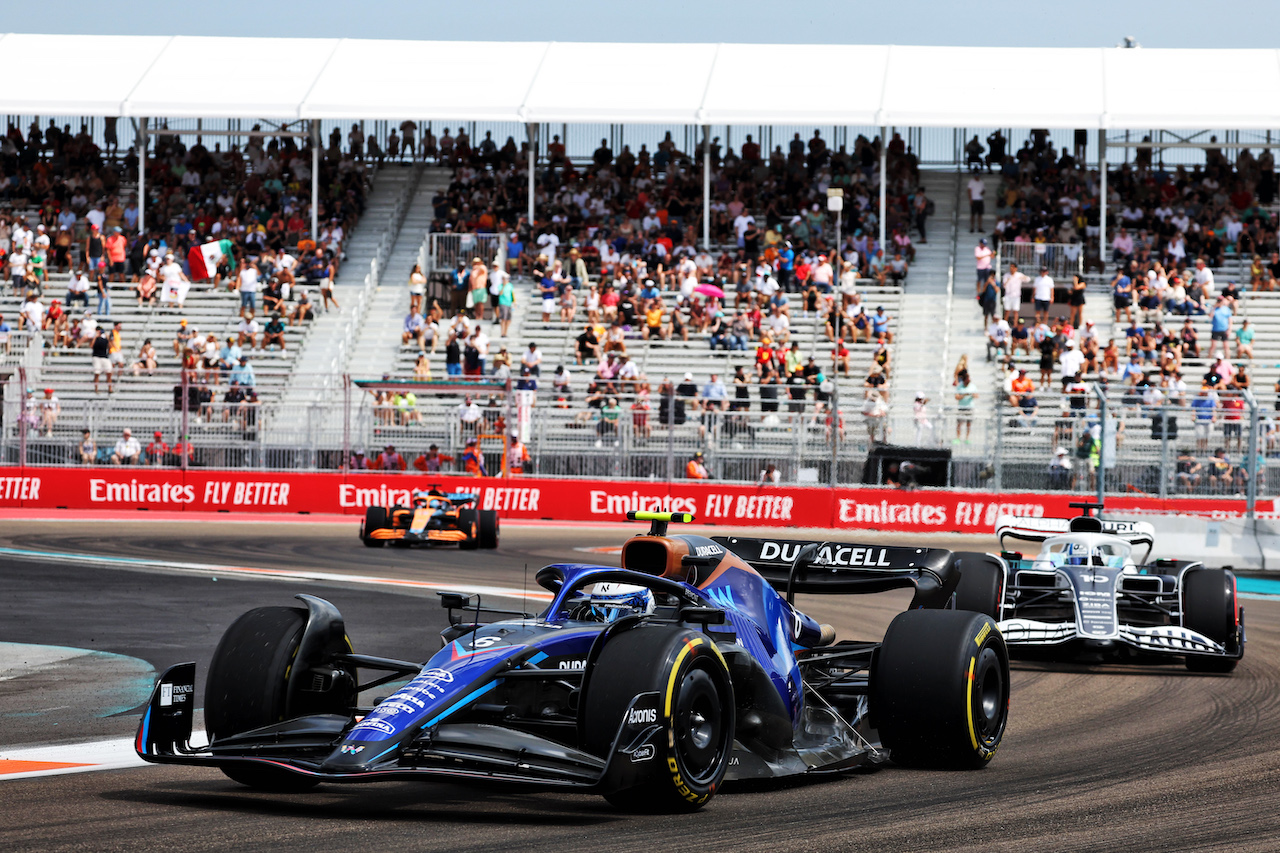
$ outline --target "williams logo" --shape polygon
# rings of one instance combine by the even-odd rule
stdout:
[[[362,744],[361,746],[347,745],[342,745],[340,748],[340,754],[350,754],[355,755],[361,753],[365,748]]]

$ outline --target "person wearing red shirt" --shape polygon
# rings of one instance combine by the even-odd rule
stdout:
[[[163,440],[163,435],[161,431],[156,431],[153,436],[153,441],[148,444],[145,449],[145,458],[148,464],[155,466],[161,466],[166,460],[166,458],[170,452],[170,448]]]
[[[808,259],[800,260],[796,265],[794,276],[795,285],[794,290],[801,291],[806,288],[812,270],[812,266]]]
[[[383,452],[377,457],[372,466],[378,470],[391,471],[402,471],[406,469],[407,465],[403,456],[396,452],[393,445],[387,445]]]

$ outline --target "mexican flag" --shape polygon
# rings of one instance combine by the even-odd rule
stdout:
[[[194,247],[189,251],[188,260],[190,271],[189,277],[193,281],[203,281],[214,277],[221,258],[232,255],[233,249],[231,241],[224,239],[210,242]]]

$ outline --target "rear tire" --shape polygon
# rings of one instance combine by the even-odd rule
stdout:
[[[725,662],[707,635],[681,626],[639,626],[607,638],[585,685],[583,701],[584,743],[586,750],[607,759],[623,717],[636,694],[654,691],[659,693],[657,722],[666,730],[656,735],[656,756],[644,765],[652,770],[637,784],[605,795],[609,802],[625,811],[672,813],[695,811],[707,803],[718,790],[729,764],[734,744],[735,708],[732,684]]]
[[[955,609],[980,613],[997,620],[1000,618],[1005,584],[1004,568],[997,559],[988,554],[973,552],[957,552],[953,558],[961,573],[960,580],[955,592]]]
[[[481,510],[478,517],[479,527],[478,544],[481,549],[496,549],[499,544],[499,520],[497,512],[493,510]]]
[[[381,547],[385,544],[385,540],[371,538],[373,532],[387,527],[387,510],[383,507],[367,507],[365,515],[365,521],[361,530],[361,537],[363,544],[367,547]]]
[[[307,619],[307,610],[298,608],[262,607],[247,612],[229,626],[215,650],[206,684],[205,719],[210,742],[281,721],[285,718],[288,695],[288,677]],[[249,787],[274,791],[301,791],[313,787],[319,781],[280,769],[246,764],[220,768],[228,777]]]
[[[1223,569],[1192,569],[1183,574],[1182,589],[1183,608],[1182,625],[1223,645],[1231,652],[1238,651],[1234,647],[1238,640],[1236,605],[1236,580],[1234,574]],[[1233,658],[1186,656],[1185,667],[1192,672],[1225,673],[1233,671],[1239,661]]]
[[[873,664],[870,688],[870,712],[883,744],[897,763],[915,766],[974,770],[985,766],[999,748],[1007,723],[1010,682],[1007,649],[998,629],[991,617],[966,611],[921,609],[900,613],[890,625]]]
[[[479,512],[474,509],[461,509],[458,514],[459,528],[468,533],[468,538],[459,543],[459,549],[464,550],[475,550],[479,545]]]

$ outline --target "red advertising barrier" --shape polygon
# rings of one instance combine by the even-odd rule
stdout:
[[[855,488],[767,487],[680,481],[674,483],[516,478],[486,479],[375,473],[308,473],[106,468],[0,468],[0,508],[132,509],[361,515],[366,507],[409,504],[412,490],[438,484],[447,490],[477,492],[481,508],[497,510],[502,518],[568,521],[616,520],[629,510],[666,510],[692,512],[700,522],[740,526],[806,527],[914,532],[992,533],[998,514],[1061,517],[1077,514],[1068,504],[1088,497],[1066,493],[993,494],[989,492]],[[1185,514],[1224,518],[1244,514],[1243,500],[1169,499],[1118,497],[1107,501],[1110,512]],[[1258,514],[1270,514],[1273,503],[1260,500]]]

